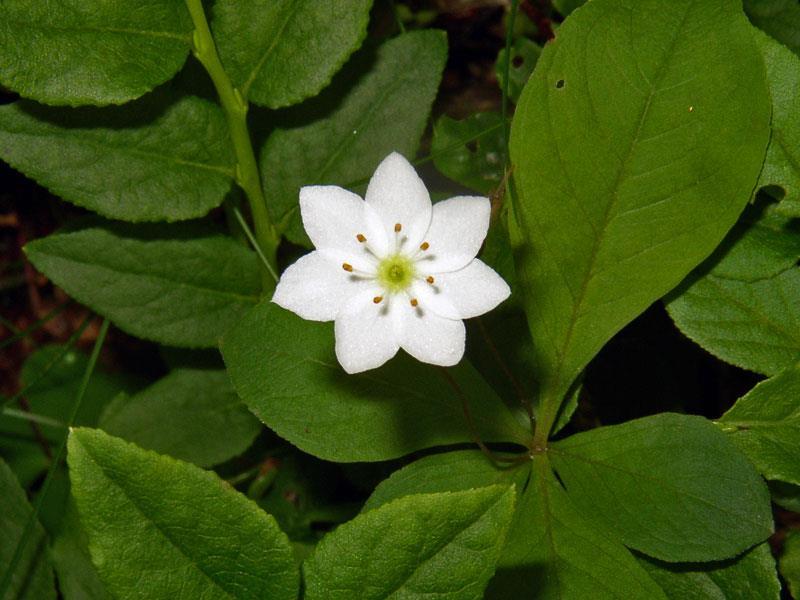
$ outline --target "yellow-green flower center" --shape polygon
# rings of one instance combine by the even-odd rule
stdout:
[[[416,272],[413,262],[406,257],[400,254],[396,254],[382,259],[377,268],[377,279],[386,291],[392,293],[397,293],[406,290],[411,284],[415,276]]]

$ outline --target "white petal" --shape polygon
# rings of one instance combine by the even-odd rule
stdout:
[[[346,272],[338,265],[315,251],[302,257],[283,272],[271,301],[305,319],[317,321],[329,321],[334,320],[341,304],[349,298],[364,290],[368,283]]]
[[[302,218],[305,229],[316,249],[323,250],[338,262],[347,262],[360,269],[365,270],[366,266],[375,263],[374,259],[363,244],[358,241],[357,235],[361,234],[365,236],[370,247],[380,253],[385,250],[387,242],[383,229],[376,218],[366,214],[366,203],[357,195],[337,186],[307,186],[300,189],[300,205]]]
[[[454,306],[456,312],[460,318],[466,319],[481,315],[493,309],[510,296],[511,291],[507,283],[490,267],[478,259],[473,259],[467,266],[457,271],[438,274],[434,276],[434,284],[430,286]]]
[[[424,310],[431,310],[438,315],[446,318],[459,320],[463,318],[460,311],[438,285],[417,280],[414,283],[409,291],[410,296],[416,298],[420,307]]]
[[[477,254],[487,234],[490,219],[491,207],[489,198],[472,196],[458,196],[434,204],[430,228],[424,240],[429,243],[429,249],[421,255],[420,268],[427,272],[439,272],[454,271],[467,265]]]
[[[336,355],[339,362],[346,372],[353,374],[379,367],[395,355],[400,347],[396,337],[392,310],[397,308],[387,296],[380,304],[373,303],[373,298],[381,293],[378,289],[371,289],[349,299],[342,307],[335,320]]]
[[[431,221],[431,203],[428,191],[411,164],[401,155],[395,152],[385,158],[377,168],[369,183],[365,198],[367,203],[373,207],[382,220],[390,246],[399,234],[404,249],[416,248],[422,241]],[[395,224],[403,225],[400,234],[395,233]]]
[[[465,347],[465,327],[463,321],[444,318],[421,306],[416,308],[402,306],[400,341],[401,347],[413,357],[423,362],[441,366],[451,366],[457,364],[463,356]]]

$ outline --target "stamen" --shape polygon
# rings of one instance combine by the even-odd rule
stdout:
[[[416,298],[412,298],[410,301],[411,306],[413,307],[417,307],[418,305],[418,301]]]
[[[420,250],[425,251],[430,247],[430,244],[426,241],[420,245]]]
[[[350,272],[354,271],[353,270],[353,266],[347,263],[343,263],[342,267],[345,271]]]
[[[426,282],[432,285],[433,285],[435,280],[433,276],[429,276],[426,278]]]
[[[367,238],[362,234],[360,233],[356,235],[358,242],[362,243],[366,242]]]
[[[402,225],[400,223],[396,223],[394,227],[394,229],[395,233],[399,233],[402,229]]]
[[[377,296],[373,298],[373,302],[376,304],[379,304],[383,299],[383,297],[381,296]]]

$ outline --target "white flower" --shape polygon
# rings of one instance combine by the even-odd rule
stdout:
[[[495,271],[475,257],[487,233],[490,217],[490,201],[485,197],[459,196],[432,205],[427,189],[409,162],[398,153],[392,153],[380,164],[370,180],[364,201],[357,195],[337,186],[310,186],[300,189],[300,206],[304,226],[316,250],[302,257],[282,274],[272,301],[308,320],[335,321],[336,355],[345,372],[355,373],[378,367],[394,356],[400,347],[420,361],[448,367],[459,362],[465,351],[465,328],[462,319],[476,317],[494,308],[511,294],[508,285]]]

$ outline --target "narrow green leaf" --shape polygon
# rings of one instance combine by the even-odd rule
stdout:
[[[720,418],[719,423],[722,429],[747,456],[765,478],[800,485],[800,365],[796,365],[766,381],[761,382],[747,394],[738,400],[733,407]]]
[[[603,427],[572,436],[550,446],[553,465],[577,508],[612,531],[628,546],[659,559],[672,562],[706,561],[730,558],[768,537],[772,531],[772,517],[767,488],[753,467],[737,449],[712,423],[701,417],[665,413],[615,426]]]
[[[365,35],[372,0],[338,0],[334,2],[317,2],[310,0],[218,0],[212,7],[212,28],[221,59],[234,84],[246,98],[257,104],[275,108],[291,105],[316,94],[329,83],[333,75],[361,43]]]
[[[182,66],[189,52],[192,38],[192,25],[183,2],[158,0],[118,0],[89,3],[79,0],[4,0],[0,5],[0,81],[25,97],[49,104],[64,105],[90,104],[95,105],[118,104],[137,98],[172,77]]]
[[[607,340],[655,300],[667,292],[712,251],[734,223],[750,197],[762,163],[769,134],[769,100],[763,64],[737,0],[675,1],[592,0],[563,23],[555,40],[546,47],[518,105],[512,128],[511,151],[517,195],[514,205],[518,276],[524,285],[526,309],[537,355],[536,371],[548,406],[545,427],[576,377]]]
[[[235,161],[233,157],[224,116],[215,104],[189,96],[174,102],[160,96],[138,102],[134,113],[124,109],[54,109],[23,101],[0,108],[0,158],[64,199],[110,218],[131,221],[172,221],[202,216],[221,203],[233,182]]]
[[[712,274],[695,276],[674,293],[667,306],[669,314],[683,333],[715,356],[734,365],[768,375],[774,375],[796,363],[800,358],[800,304],[796,300],[800,295],[800,269],[792,268],[770,279],[748,282],[718,278]]]
[[[107,407],[98,426],[108,433],[134,443],[143,448],[148,449],[202,466],[216,465],[240,454],[248,448],[262,427],[236,395],[225,371],[184,368],[174,371],[145,390],[131,397],[119,397]]]
[[[298,579],[288,540],[272,518],[213,474],[188,464],[144,450],[97,430],[77,429],[70,434],[68,461],[75,499],[87,535],[92,558],[108,590],[118,598],[259,598],[295,600],[297,593]]]
[[[195,226],[133,226],[116,223],[107,223],[72,232],[57,234],[29,243],[26,247],[27,256],[35,266],[70,295],[110,319],[122,329],[134,335],[169,345],[193,347],[213,347],[223,333],[257,302],[260,287],[258,265],[255,255],[232,239]]]
[[[437,120],[434,126],[431,151],[436,169],[454,181],[483,194],[488,195],[496,190],[503,178],[503,127],[501,114],[494,112],[474,113],[465,119],[458,121],[444,115]]]
[[[473,439],[463,414],[462,400],[438,369],[405,356],[397,357],[380,369],[357,375],[347,375],[335,359],[333,324],[305,321],[269,302],[262,302],[233,328],[222,341],[221,350],[234,387],[250,409],[275,432],[303,450],[324,459],[342,462],[387,460],[429,447],[458,443],[470,443]],[[478,434],[485,441],[511,441],[525,444],[529,434],[468,363],[463,362],[450,371],[467,399]]]
[[[106,600],[111,598],[100,580],[99,576],[91,560],[88,548],[88,538],[80,522],[74,502],[70,501],[67,507],[62,530],[52,544],[51,552],[58,579],[58,586],[65,600]]]
[[[52,567],[47,551],[47,545],[43,529],[37,520],[32,535],[12,576],[11,584],[3,600],[44,600],[55,599],[56,595]],[[12,471],[4,461],[0,458],[0,498],[2,498],[2,510],[0,510],[0,574],[4,573],[10,562],[33,510]]]
[[[795,0],[744,0],[744,9],[752,23],[795,52],[800,52],[800,7]]]
[[[757,186],[778,186],[784,190],[786,199],[795,202],[800,200],[800,109],[800,58],[780,43],[754,29],[754,37],[764,60],[772,102],[772,131],[763,168]],[[800,27],[800,7],[795,3],[797,26]],[[800,49],[800,36],[798,36],[797,49]]]
[[[546,457],[537,455],[530,479],[521,498],[495,578],[490,583],[486,597],[490,600],[507,600],[513,598],[533,598],[545,600],[596,598],[624,598],[628,600],[665,600],[665,595],[624,546],[592,518],[584,517],[550,471]]]
[[[699,564],[673,564],[663,563],[650,559],[641,558],[640,563],[650,575],[662,588],[670,600],[749,600],[755,598],[762,600],[778,600],[781,596],[781,586],[777,576],[775,561],[772,555],[769,544],[765,542],[757,546],[743,555],[730,561]]]
[[[496,466],[479,450],[460,450],[431,455],[421,458],[398,470],[376,487],[364,506],[364,511],[372,510],[400,498],[415,494],[461,491],[495,485],[510,486],[512,483],[519,494],[524,489],[530,470],[528,462],[504,466]]]
[[[514,508],[514,490],[502,485],[460,492],[412,495],[392,502],[359,516],[322,539],[313,556],[305,564],[307,600],[349,600],[353,598],[364,600],[389,598],[466,600],[483,598],[483,591],[495,568]]]
[[[780,572],[786,581],[793,598],[797,597],[800,592],[800,532],[795,530],[790,532],[785,541],[779,561]]]
[[[533,72],[536,64],[541,53],[541,49],[537,44],[525,37],[521,37],[515,40],[511,49],[510,58],[508,97],[514,104],[518,101],[522,90]],[[504,84],[504,66],[506,58],[505,48],[503,48],[498,55],[495,65],[495,71],[501,90]]]
[[[374,49],[369,47],[358,53],[326,92],[297,110],[282,115],[278,122],[285,123],[271,134],[262,150],[261,163],[265,189],[274,220],[290,227],[286,234],[294,241],[308,245],[308,240],[302,228],[298,208],[298,193],[301,186],[316,184],[354,185],[365,182],[383,158],[394,150],[412,159],[428,119],[429,111],[435,97],[447,55],[447,41],[443,31],[426,30],[401,35]]]

